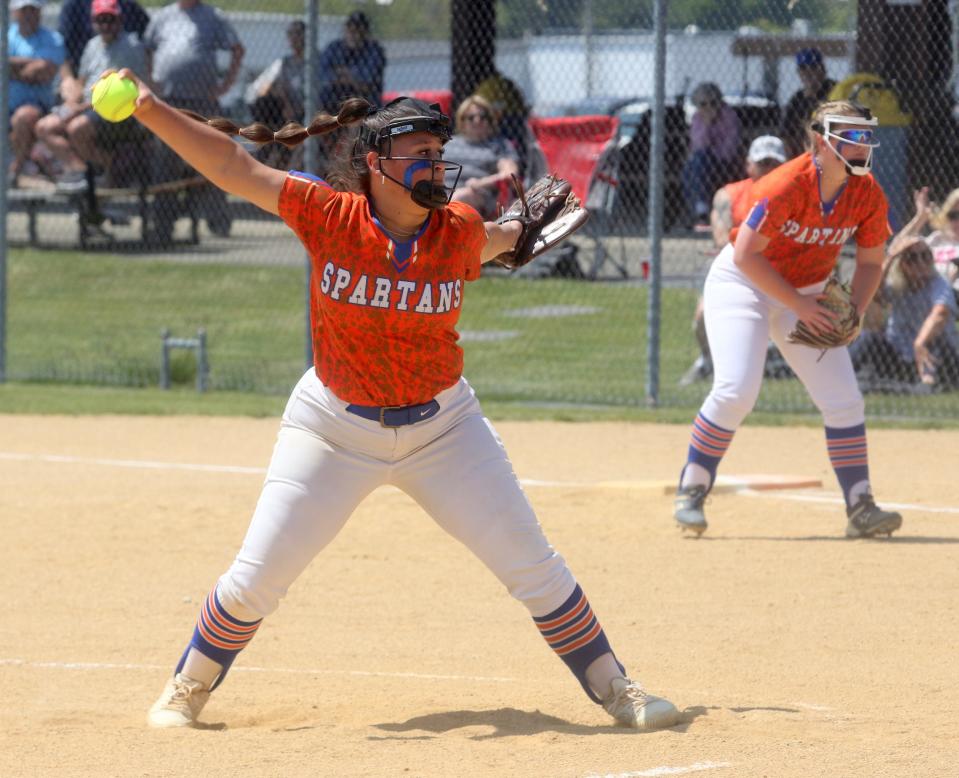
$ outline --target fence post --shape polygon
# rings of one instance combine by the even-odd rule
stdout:
[[[161,356],[160,388],[166,390],[170,388],[170,359],[169,348],[170,329],[164,328],[161,332],[161,343],[162,341]]]
[[[317,109],[316,100],[318,89],[317,69],[319,61],[319,53],[317,49],[319,17],[319,0],[305,0],[306,6],[305,10],[306,16],[304,107],[304,125],[308,126]],[[304,346],[305,364],[308,369],[314,362],[312,338],[311,307],[312,264],[309,252],[305,251],[305,342]],[[318,153],[316,141],[308,138],[305,142],[304,153],[304,168],[307,173],[316,174],[318,165]]]
[[[656,407],[659,403],[660,361],[661,284],[663,220],[664,131],[665,125],[665,62],[666,0],[654,0],[654,88],[652,114],[648,207],[649,233],[651,257],[648,291],[647,322],[648,337],[647,352],[646,405]]]
[[[196,358],[197,370],[196,386],[198,392],[202,393],[206,391],[208,387],[209,369],[209,363],[207,355],[206,333],[204,328],[200,328],[197,332],[197,354]]]
[[[7,171],[9,167],[9,144],[5,138],[0,147],[0,166],[4,176],[0,189],[0,383],[6,383],[6,344],[7,334],[6,330],[7,312],[7,239],[6,228],[8,208],[7,201]],[[3,1],[0,5],[0,62],[7,63],[9,55],[8,41],[9,13],[9,3]],[[5,108],[8,104],[9,70],[5,63],[0,72],[0,104]]]

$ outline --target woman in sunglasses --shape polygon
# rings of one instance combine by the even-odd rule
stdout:
[[[463,100],[455,114],[457,132],[447,145],[445,151],[446,157],[462,166],[459,182],[454,190],[452,199],[472,206],[485,218],[495,218],[501,183],[509,181],[511,176],[519,174],[519,160],[517,152],[510,142],[500,135],[497,117],[491,104],[483,97],[472,95]],[[447,186],[454,186],[452,174],[448,174]]]
[[[730,232],[730,241],[713,262],[704,289],[705,322],[714,364],[714,384],[695,420],[685,465],[681,472],[674,516],[680,527],[700,534],[708,527],[702,507],[715,479],[718,466],[736,431],[754,405],[760,391],[768,338],[772,339],[823,415],[829,457],[846,500],[847,536],[860,538],[890,533],[901,526],[901,515],[878,508],[872,497],[867,457],[864,405],[847,348],[820,351],[786,340],[799,319],[818,332],[831,329],[836,316],[819,303],[825,282],[834,269],[842,246],[852,240],[856,245],[856,264],[852,282],[853,299],[862,315],[879,285],[889,232],[886,197],[870,173],[878,122],[864,110],[846,101],[825,103],[816,110],[807,132],[808,151],[767,174],[753,187],[753,205],[744,223]]]
[[[897,237],[890,248],[890,257],[884,265],[885,281],[876,297],[877,302],[890,309],[884,328],[865,332],[848,348],[857,373],[868,367],[877,379],[892,379],[940,389],[959,385],[959,336],[955,325],[959,308],[950,285],[936,271],[932,249],[920,236]]]

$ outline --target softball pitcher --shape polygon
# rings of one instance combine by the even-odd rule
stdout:
[[[459,167],[441,158],[451,125],[437,107],[403,97],[378,110],[361,99],[347,100],[336,117],[318,113],[308,128],[286,126],[279,137],[289,145],[344,126],[356,125],[327,182],[305,173],[276,171],[252,159],[228,134],[274,137],[263,125],[240,129],[223,119],[199,122],[171,108],[141,84],[135,117],[213,183],[282,218],[305,244],[312,261],[311,313],[315,362],[296,386],[286,408],[264,486],[241,550],[207,596],[187,647],[147,719],[152,727],[190,727],[236,658],[309,562],[334,538],[361,500],[378,487],[390,483],[412,496],[448,533],[471,549],[527,609],[546,642],[567,665],[592,700],[603,705],[618,723],[639,729],[670,727],[680,718],[671,702],[648,695],[626,675],[585,595],[561,556],[548,544],[497,435],[462,375],[463,355],[455,328],[468,282],[479,277],[481,264],[511,251],[526,227],[520,222],[485,223],[472,207],[451,202],[443,174]]]
[[[890,534],[901,526],[901,515],[877,508],[870,489],[863,401],[846,347],[821,351],[786,340],[798,320],[819,333],[830,329],[837,316],[818,302],[843,244],[853,238],[857,245],[851,297],[861,317],[879,285],[886,242],[891,233],[887,220],[887,199],[870,173],[878,121],[862,108],[842,101],[823,104],[816,110],[807,132],[809,151],[766,175],[754,186],[754,204],[744,224],[730,232],[730,242],[713,262],[704,287],[705,322],[714,362],[714,383],[694,422],[686,463],[681,472],[674,516],[679,525],[700,535],[708,527],[702,506],[714,482],[718,466],[738,427],[753,407],[761,387],[767,341],[771,337],[823,415],[829,457],[845,498],[848,538]]]

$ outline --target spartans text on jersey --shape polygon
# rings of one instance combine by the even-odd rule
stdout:
[[[814,227],[804,226],[793,220],[787,219],[781,229],[783,235],[800,244],[817,244],[821,246],[828,244],[833,245],[842,245],[849,241],[858,229],[858,225],[847,227]]]
[[[331,300],[342,301],[353,305],[395,310],[400,312],[411,311],[428,314],[435,313],[446,313],[461,306],[462,279],[435,282],[402,279],[396,280],[382,276],[369,277],[362,273],[354,282],[353,275],[348,269],[336,266],[332,261],[327,261],[323,268],[320,291]]]

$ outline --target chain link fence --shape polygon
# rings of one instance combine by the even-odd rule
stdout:
[[[130,66],[173,104],[207,115],[225,115],[238,124],[302,122],[310,106],[331,110],[352,93],[383,103],[402,93],[424,97],[458,118],[456,146],[476,186],[459,194],[493,215],[512,195],[497,173],[509,158],[528,182],[548,170],[567,177],[593,214],[588,226],[565,246],[513,275],[491,268],[469,289],[460,324],[468,377],[485,398],[536,403],[697,406],[709,388],[711,369],[699,303],[704,277],[748,197],[748,180],[803,152],[803,126],[823,99],[854,99],[880,119],[873,172],[889,199],[889,220],[900,248],[854,358],[873,415],[940,418],[959,411],[959,341],[956,324],[959,254],[959,182],[955,96],[955,10],[945,1],[734,0],[665,2],[665,29],[656,38],[653,0],[318,1],[315,30],[303,4],[283,0],[161,5],[121,0],[11,1],[7,92],[11,118],[6,201],[5,379],[141,386],[196,381],[197,357],[185,348],[165,355],[162,335],[190,339],[203,330],[211,389],[285,393],[305,367],[306,254],[290,230],[273,217],[214,189],[135,122],[105,123],[88,110],[89,86],[105,66]],[[795,412],[813,411],[806,392],[772,345],[758,409]],[[329,148],[247,147],[264,164],[325,174]],[[839,270],[848,278],[854,254],[853,243],[843,247]],[[663,69],[657,73],[657,44],[666,47]],[[469,111],[488,118],[466,127]]]

